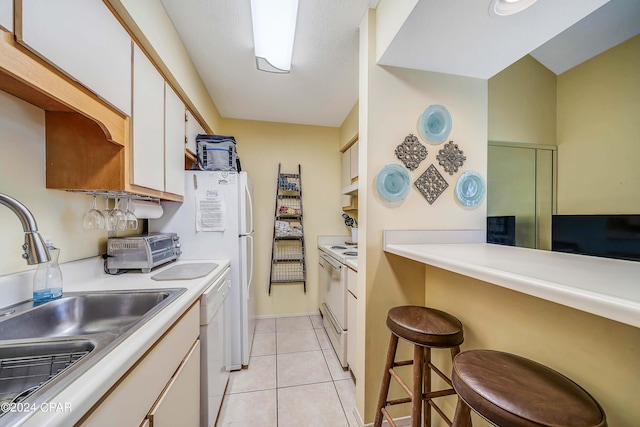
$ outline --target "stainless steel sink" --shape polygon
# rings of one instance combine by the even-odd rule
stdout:
[[[65,293],[62,298],[37,306],[31,301],[0,309],[0,402],[19,402],[36,406],[48,402],[65,387],[99,360],[185,291],[184,287],[175,289],[74,293]],[[21,412],[0,413],[0,425],[14,425],[32,415],[31,411]]]
[[[50,337],[83,335],[111,331],[130,325],[140,319],[153,309],[159,310],[170,301],[165,301],[173,294],[169,291],[162,290],[158,291],[120,292],[106,292],[71,294],[66,294],[61,298],[35,307],[31,301],[12,308],[17,311],[0,321],[0,340]]]

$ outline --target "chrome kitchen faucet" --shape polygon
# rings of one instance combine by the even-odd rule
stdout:
[[[40,234],[38,233],[36,221],[31,212],[19,201],[5,194],[0,193],[0,204],[5,205],[17,215],[22,223],[25,234],[25,242],[22,247],[24,251],[22,257],[26,260],[29,265],[38,264],[50,261],[49,253]]]

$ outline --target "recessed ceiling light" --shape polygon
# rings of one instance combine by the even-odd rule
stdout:
[[[490,15],[505,16],[512,15],[522,11],[530,6],[538,0],[492,0],[489,10]]]

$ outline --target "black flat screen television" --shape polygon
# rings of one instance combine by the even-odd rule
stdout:
[[[552,220],[552,251],[573,253],[611,258],[640,261],[640,215],[553,215]]]
[[[515,232],[516,220],[515,216],[491,216],[487,218],[487,243],[492,243],[513,246],[515,246]]]

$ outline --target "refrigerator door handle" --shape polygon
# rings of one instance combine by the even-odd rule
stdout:
[[[252,196],[252,195],[247,184],[244,188],[245,192],[245,196],[248,204],[249,210],[248,214],[249,226],[248,230],[245,230],[246,233],[251,233],[254,229],[253,207]]]
[[[251,288],[253,279],[254,269],[254,265],[255,261],[253,256],[254,250],[254,240],[252,235],[249,235],[245,237],[247,237],[250,243],[251,263],[248,282],[247,290],[248,290],[247,294],[247,298],[249,298],[250,292],[249,292]]]

